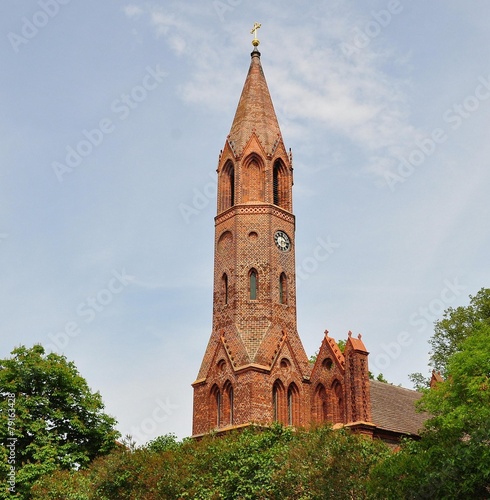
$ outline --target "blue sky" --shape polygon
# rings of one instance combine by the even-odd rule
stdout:
[[[370,353],[370,369],[397,384],[411,386],[406,375],[417,370],[426,373],[432,325],[446,307],[467,304],[469,295],[490,284],[488,259],[489,235],[490,131],[490,3],[480,0],[410,1],[401,0],[252,2],[245,0],[166,2],[45,0],[3,0],[0,6],[0,100],[0,296],[1,318],[0,357],[7,356],[15,345],[40,343],[72,359],[93,389],[101,392],[108,412],[118,418],[120,431],[142,442],[169,431],[183,437],[191,434],[192,388],[211,329],[216,160],[229,131],[250,60],[252,23],[259,21],[262,62],[286,145],[294,154],[294,212],[297,219],[298,329],[309,356],[319,348],[325,328],[336,339],[360,333]]]

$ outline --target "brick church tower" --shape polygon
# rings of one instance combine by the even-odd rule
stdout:
[[[328,421],[342,423],[371,420],[366,350],[361,340],[349,336],[344,353],[340,352],[334,340],[326,335],[314,365],[310,364],[297,331],[296,314],[295,241],[295,219],[292,201],[293,171],[291,153],[286,150],[261,64],[258,42],[255,37],[250,66],[231,128],[218,162],[218,196],[215,223],[214,284],[212,332],[197,378],[194,384],[193,435],[198,436],[215,429],[225,430],[253,423],[266,424],[278,421],[288,425],[306,426],[313,422]]]

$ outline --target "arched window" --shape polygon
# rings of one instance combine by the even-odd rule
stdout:
[[[264,165],[259,156],[253,153],[242,162],[242,171],[243,175],[242,180],[242,201],[246,203],[251,202],[259,202],[264,201],[264,192],[265,180]]]
[[[333,423],[344,423],[344,405],[343,390],[341,385],[339,381],[335,380],[332,385],[332,395],[333,409],[332,407],[333,413]]]
[[[274,205],[278,205],[280,204],[279,191],[279,168],[277,168],[277,161],[274,166],[273,173],[273,203]]]
[[[257,162],[253,161],[248,165],[247,177],[248,177],[248,201],[260,201],[262,193],[262,186],[261,171],[260,167]]]
[[[278,398],[279,400],[278,392],[278,388],[276,382],[273,387],[272,395],[273,413],[273,420],[278,422],[279,418],[279,414],[278,407],[279,403]]]
[[[234,418],[234,393],[233,388],[230,381],[228,379],[223,387],[223,398],[224,400],[222,406],[222,421],[223,425],[232,425]]]
[[[291,383],[288,389],[287,396],[287,421],[288,425],[299,425],[299,392],[296,385],[293,383]]]
[[[225,305],[228,304],[228,278],[226,273],[224,273],[222,277],[222,285],[223,291],[224,303]]]
[[[232,426],[234,422],[234,392],[233,387],[230,387],[228,393],[229,402],[230,412],[230,416],[229,421]]]
[[[285,391],[284,386],[279,379],[274,382],[272,392],[273,418],[274,421],[286,424],[286,412],[285,395]]]
[[[212,417],[212,424],[216,426],[216,427],[220,427],[221,423],[222,404],[221,393],[216,383],[212,388],[211,393],[214,403],[212,406],[214,409]]]
[[[276,205],[286,209],[287,210],[291,210],[289,195],[289,182],[288,177],[287,170],[285,166],[282,161],[278,159],[275,161],[273,169],[273,203]]]
[[[287,295],[287,279],[285,273],[281,273],[279,280],[279,302],[282,304],[287,304],[288,300]]]
[[[327,357],[322,362],[322,366],[328,370],[331,370],[333,365],[333,362],[331,358]]]
[[[217,411],[217,426],[218,428],[221,424],[221,395],[220,391],[217,391],[216,395]]]
[[[327,420],[327,396],[325,388],[322,383],[318,385],[315,391],[314,401],[314,405],[315,419],[318,424],[326,420]]]
[[[235,202],[235,176],[233,163],[229,160],[224,167],[221,173],[220,180],[220,198],[219,196],[220,204],[220,211],[223,211],[233,206]]]
[[[257,298],[258,282],[258,277],[257,272],[255,269],[251,269],[249,273],[249,296],[250,300],[256,300]]]

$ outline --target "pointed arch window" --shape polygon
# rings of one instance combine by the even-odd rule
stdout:
[[[252,161],[248,166],[247,170],[248,184],[248,201],[261,201],[262,199],[263,184],[261,179],[262,175],[261,169],[259,165],[256,161]]]
[[[217,409],[217,420],[216,424],[218,428],[221,424],[221,395],[220,391],[217,391],[216,395]]]
[[[221,424],[222,402],[221,393],[216,383],[212,388],[211,393],[214,403],[212,406],[214,408],[212,420],[212,424],[219,428]]]
[[[273,419],[274,421],[278,421],[278,392],[277,387],[275,384],[273,387],[273,395],[272,393],[273,399]]]
[[[253,202],[259,202],[264,201],[265,185],[265,167],[261,158],[257,154],[253,153],[242,162],[243,167],[241,171],[243,173],[242,182],[242,201],[246,203]]]
[[[226,273],[224,273],[222,277],[222,284],[223,294],[224,304],[227,305],[228,303],[228,277]]]
[[[256,300],[257,298],[258,284],[258,275],[256,270],[255,269],[251,269],[249,273],[249,296],[250,300]]]
[[[289,179],[286,167],[282,161],[279,159],[275,161],[273,169],[273,203],[287,210],[291,210],[289,184]]]
[[[233,387],[230,386],[229,391],[228,389],[229,406],[230,410],[229,415],[229,422],[232,426],[234,422],[234,392]]]
[[[225,165],[221,173],[220,178],[219,194],[220,206],[220,211],[223,211],[231,207],[235,204],[235,175],[234,166],[232,162],[228,161]]]
[[[281,273],[279,280],[279,300],[280,304],[287,304],[288,300],[287,291],[287,278],[285,273]]]
[[[295,384],[291,383],[288,389],[287,396],[287,421],[288,425],[299,425],[299,392]]]
[[[272,392],[273,419],[274,421],[286,424],[286,415],[285,394],[285,390],[282,383],[279,379],[274,382]]]
[[[275,205],[279,205],[279,170],[277,167],[277,161],[274,166],[273,173],[273,204]]]
[[[224,385],[223,392],[224,399],[223,412],[223,425],[232,425],[234,420],[234,391],[231,383],[228,379]]]
[[[345,417],[344,410],[344,406],[343,389],[341,383],[337,380],[335,380],[332,385],[333,413],[333,423],[344,423]]]
[[[315,392],[314,403],[314,408],[316,420],[317,424],[327,420],[328,415],[327,412],[327,397],[326,390],[323,384],[319,383],[317,387]]]

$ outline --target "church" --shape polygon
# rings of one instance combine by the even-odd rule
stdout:
[[[286,150],[262,66],[256,23],[252,32],[254,36],[250,65],[229,134],[218,160],[217,214],[215,218],[214,281],[212,331],[197,378],[193,384],[193,437],[212,432],[226,432],[252,424],[264,425],[279,422],[285,425],[306,427],[328,422],[336,426],[347,426],[358,432],[396,444],[402,436],[416,436],[426,417],[415,412],[414,402],[421,396],[418,392],[369,379],[368,352],[361,336],[349,333],[343,352],[326,331],[314,363],[309,361],[298,333],[296,317],[295,218],[293,211],[293,160],[291,150]]]

